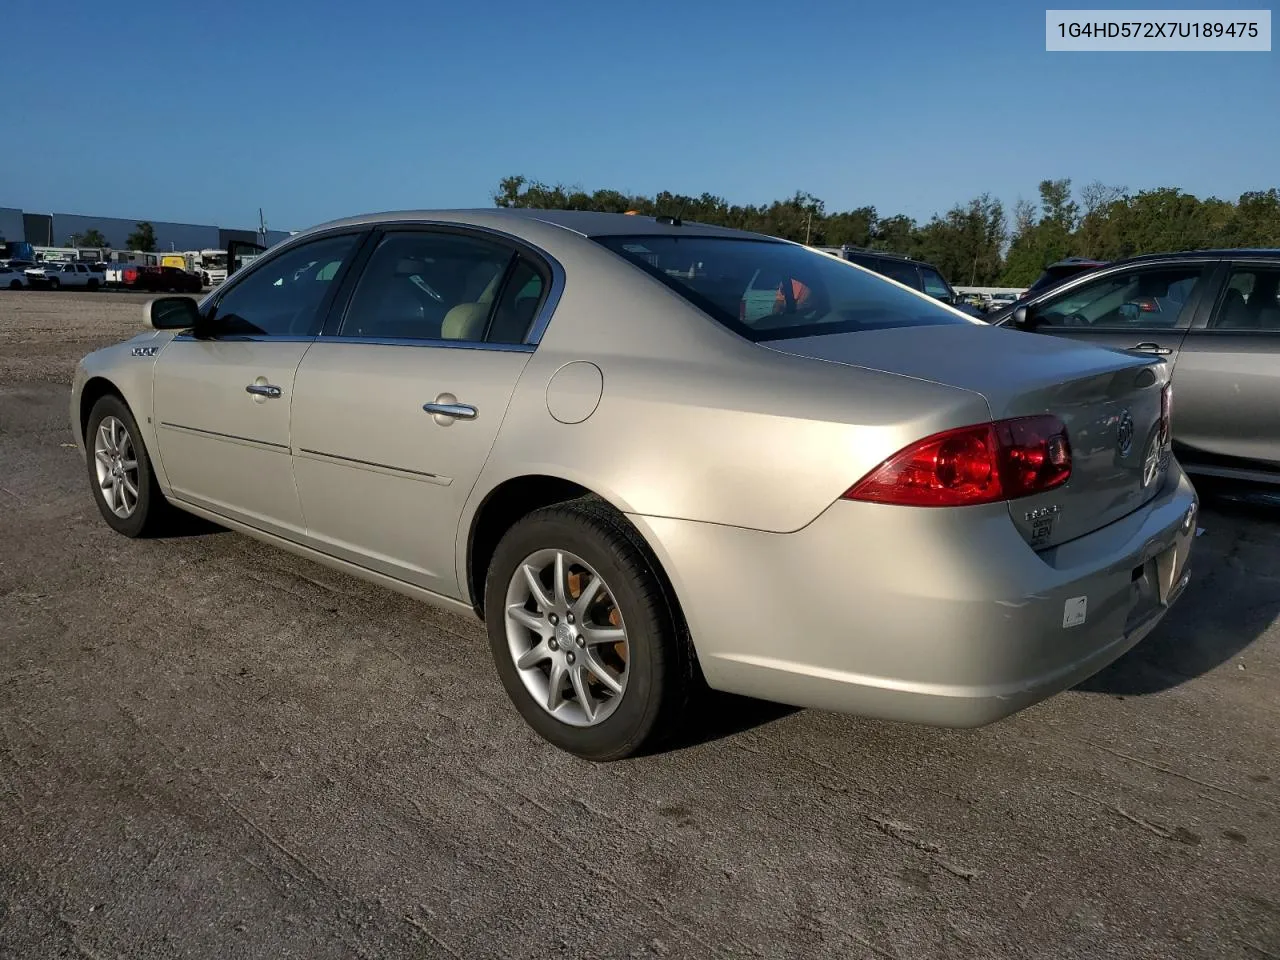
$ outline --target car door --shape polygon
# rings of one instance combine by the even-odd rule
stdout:
[[[1081,340],[1116,349],[1133,350],[1164,356],[1171,365],[1175,365],[1181,345],[1217,262],[1213,260],[1176,260],[1135,263],[1089,275],[1081,280],[1058,288],[1027,304],[1027,327],[1040,333]]]
[[[338,288],[335,281],[353,259],[362,234],[358,231],[328,235],[286,248],[220,291],[206,306],[200,327],[179,335],[161,351],[154,368],[153,395],[161,464],[175,497],[279,535],[300,539],[305,531],[292,472],[288,431],[296,367],[319,331],[324,313]]]
[[[459,517],[492,446],[518,379],[533,348],[524,341],[549,282],[548,266],[535,255],[492,236],[460,231],[413,229],[382,233],[346,304],[302,361],[295,386],[292,431],[295,473],[310,542],[315,548],[449,597],[462,597],[455,564]]]
[[[62,265],[60,280],[61,287],[70,288],[82,287],[87,285],[87,277],[81,275],[77,272],[76,265],[71,263]]]
[[[1198,466],[1280,469],[1280,260],[1238,260],[1226,265],[1225,280],[1211,310],[1196,319],[1183,344],[1175,382],[1174,440],[1183,459]]]

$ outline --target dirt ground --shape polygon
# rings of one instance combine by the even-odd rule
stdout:
[[[115,536],[99,518],[68,431],[66,382],[79,355],[138,330],[142,299],[122,294],[0,293],[0,958],[168,958],[633,957],[1280,958],[1280,509],[1230,490],[1207,497],[1189,591],[1159,629],[1130,655],[1083,686],[981,731],[938,731],[719,697],[680,745],[656,756],[599,767],[559,753],[535,738],[504,698],[479,627],[233,534],[193,523],[186,535],[148,543]]]

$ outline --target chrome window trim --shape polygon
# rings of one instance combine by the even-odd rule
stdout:
[[[175,341],[224,342],[277,342],[308,343],[317,340],[318,336],[274,335],[260,335],[238,334],[215,336],[199,338],[188,330],[180,332],[171,339]]]
[[[514,344],[494,343],[483,341],[472,341],[437,339],[397,338],[388,338],[353,336],[323,336],[316,339],[320,343],[419,347],[526,353],[533,353],[537,346],[527,343]]]

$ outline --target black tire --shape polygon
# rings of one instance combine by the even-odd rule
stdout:
[[[50,290],[58,290],[60,286],[60,282],[56,277],[48,280],[48,285]]]
[[[500,679],[517,710],[538,734],[559,748],[593,761],[615,761],[657,746],[675,732],[701,684],[691,642],[660,565],[637,532],[616,510],[597,498],[587,497],[536,510],[515,523],[505,534],[494,553],[486,579],[484,607],[491,650]],[[603,578],[626,627],[628,649],[625,689],[610,716],[592,726],[573,726],[554,717],[526,690],[508,644],[505,608],[508,585],[521,564],[536,551],[558,548],[577,555]]]
[[[103,519],[117,532],[131,538],[156,536],[162,534],[172,526],[176,512],[160,491],[150,459],[136,422],[124,401],[115,395],[105,395],[97,401],[90,412],[85,433],[86,461],[90,487]],[[137,495],[135,508],[128,517],[118,516],[107,503],[102,487],[98,480],[95,450],[95,442],[99,428],[107,417],[115,417],[128,433],[133,456],[137,463]]]
[[[99,284],[96,278],[90,278],[87,285],[88,290],[92,292],[98,290]]]
[[[15,279],[10,282],[9,287],[10,290],[18,290],[22,289],[22,285],[21,281]]]

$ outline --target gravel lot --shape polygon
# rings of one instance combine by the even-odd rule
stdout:
[[[1089,683],[997,725],[972,732],[940,731],[718,698],[686,742],[661,755],[600,767],[574,759],[539,742],[505,701],[479,627],[230,533],[194,523],[184,537],[131,543],[101,523],[67,430],[66,385],[79,355],[138,330],[142,297],[116,294],[0,293],[0,911],[0,958],[481,957],[829,957],[1280,958],[1280,508],[1218,495],[1207,498],[1191,586],[1172,616],[1136,651]]]

